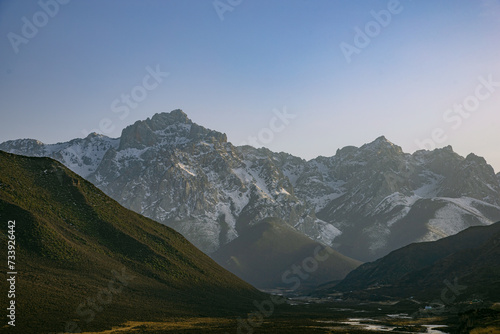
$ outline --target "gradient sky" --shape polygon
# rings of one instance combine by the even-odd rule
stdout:
[[[356,29],[376,28],[372,11],[388,10],[392,1],[318,0],[219,0],[231,9],[219,15],[212,0],[136,0],[74,0],[62,5],[52,17],[39,13],[42,9],[37,1],[2,0],[0,6],[0,141],[21,138],[35,138],[47,143],[66,141],[98,128],[100,121],[107,118],[104,134],[117,138],[125,126],[158,113],[180,108],[196,123],[225,133],[236,146],[255,136],[258,144],[276,151],[284,151],[307,159],[334,155],[337,149],[347,145],[359,146],[383,135],[410,153],[420,148],[417,142],[430,138],[434,131],[436,147],[452,145],[455,151],[464,156],[472,152],[484,157],[499,173],[500,167],[500,0],[401,0],[389,23],[372,30],[370,40],[347,61],[340,47],[342,42],[355,46]],[[149,70],[157,67],[168,75],[125,115],[123,111],[116,113],[122,94],[138,93]],[[17,54],[10,39],[15,35],[24,38],[22,26],[35,21],[40,25],[37,33],[17,45]],[[285,126],[274,120],[276,109],[295,115]],[[481,78],[499,83],[489,91],[481,86]],[[468,103],[470,111],[453,112],[454,105]],[[478,91],[482,100],[473,97]],[[49,4],[56,0],[40,0]]]

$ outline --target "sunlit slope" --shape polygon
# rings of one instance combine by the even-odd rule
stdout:
[[[261,293],[219,266],[174,230],[124,208],[91,184],[52,159],[18,156],[0,151],[0,218],[3,228],[1,235],[2,249],[7,249],[7,220],[15,220],[17,286],[16,284],[16,328],[20,333],[43,332],[62,332],[66,326],[77,326],[85,331],[107,327],[130,320],[144,321],[174,316],[219,316],[239,313],[251,308],[253,299],[263,298]],[[2,278],[1,291],[7,291],[6,280]],[[6,299],[2,298],[2,309],[7,309]]]

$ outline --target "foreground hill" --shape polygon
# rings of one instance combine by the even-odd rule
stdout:
[[[169,317],[230,315],[249,310],[253,307],[252,301],[266,296],[219,266],[174,230],[124,208],[94,186],[59,163],[49,158],[32,158],[0,152],[0,218],[4,227],[0,236],[3,249],[7,249],[7,222],[15,219],[15,269],[17,273],[15,290],[16,314],[16,327],[17,333],[76,332],[107,328],[126,321],[164,319]],[[6,279],[2,279],[0,286],[2,293],[8,291]],[[2,297],[1,308],[6,310],[8,301]]]
[[[247,228],[268,217],[277,217],[294,227],[298,232],[347,256],[364,261],[372,261],[413,242],[431,241],[455,234],[471,226],[487,225],[500,220],[500,181],[493,169],[484,159],[471,153],[466,158],[456,154],[450,146],[430,151],[421,150],[410,155],[382,136],[360,147],[348,146],[338,150],[334,156],[316,158],[309,161],[287,154],[249,146],[237,147],[228,142],[225,134],[195,124],[181,109],[168,113],[161,113],[134,123],[123,130],[120,138],[114,139],[95,134],[63,143],[47,145],[35,140],[25,139],[10,141],[0,144],[0,149],[13,153],[34,156],[48,156],[58,160],[94,184],[123,206],[175,229],[206,253],[211,253],[245,233]]]
[[[363,291],[369,295],[400,297],[407,297],[414,296],[427,299],[442,299],[465,300],[473,298],[494,301],[498,301],[500,296],[500,222],[487,226],[471,227],[455,235],[437,241],[412,244],[392,252],[388,255],[374,262],[364,264],[353,271],[341,282],[333,290],[346,292],[355,291]],[[443,294],[443,289],[449,289],[448,294]]]
[[[268,218],[250,228],[240,237],[225,245],[216,252],[212,256],[218,263],[239,277],[259,288],[280,288],[292,290],[307,286],[316,286],[332,280],[341,280],[351,271],[362,263],[347,257],[332,249],[310,239],[276,218]]]

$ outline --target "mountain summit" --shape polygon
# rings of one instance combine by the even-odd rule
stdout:
[[[120,139],[119,151],[130,148],[142,149],[157,145],[169,145],[184,144],[193,141],[199,141],[203,140],[209,142],[217,141],[222,143],[227,142],[227,138],[225,134],[207,129],[192,122],[182,110],[178,109],[168,113],[161,113],[155,114],[150,120],[149,118],[144,121],[138,121],[132,125],[125,128],[122,132]]]
[[[382,149],[391,149],[398,153],[403,153],[402,149],[398,146],[389,141],[385,136],[380,136],[370,143],[365,144],[359,149],[364,150],[372,150],[376,151]]]
[[[227,141],[226,135],[193,123],[181,109],[167,113],[161,113],[125,128],[119,140],[98,136],[53,145],[27,140],[10,141],[0,144],[0,150],[26,155],[48,156],[58,160],[96,185],[106,193],[126,207],[176,229],[203,251],[211,253],[247,232],[248,228],[271,216],[289,224],[296,231],[345,255],[363,261],[371,261],[412,242],[436,240],[454,234],[472,225],[488,225],[500,219],[500,177],[485,160],[472,154],[464,158],[457,154],[449,147],[409,154],[382,136],[360,147],[348,146],[338,150],[333,157],[319,157],[309,161],[284,153],[276,153],[264,148],[258,149],[248,146],[236,147]]]

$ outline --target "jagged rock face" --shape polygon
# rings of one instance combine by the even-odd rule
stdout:
[[[167,113],[161,113],[125,128],[119,140],[93,134],[84,139],[76,139],[66,143],[48,145],[32,140],[11,141],[0,144],[0,149],[14,153],[55,158],[89,180],[126,207],[175,228],[205,252],[211,253],[243,233],[251,225],[267,217],[278,217],[312,239],[331,246],[351,257],[366,261],[380,257],[397,248],[416,241],[435,240],[458,232],[472,225],[485,225],[500,220],[500,177],[483,159],[472,154],[464,158],[453,152],[451,147],[407,154],[383,137],[361,147],[348,146],[341,149],[332,157],[319,157],[309,161],[284,153],[274,153],[264,148],[258,149],[248,146],[236,147],[227,142],[226,135],[195,124],[180,109]]]
[[[293,194],[293,187],[272,159],[272,153],[249,149],[246,155],[229,143],[225,135],[196,125],[180,110],[165,114],[159,114],[124,129],[119,147],[108,151],[104,157],[99,168],[88,179],[123,205],[146,216],[173,227],[188,237],[196,246],[209,253],[235,238],[247,227],[266,217],[281,217],[300,230],[308,231],[310,236],[321,239],[321,231],[317,231],[318,227],[314,213]]]
[[[309,162],[316,172],[301,180],[295,185],[296,193],[312,191],[311,180],[321,180],[320,184],[332,184],[330,191],[321,194],[332,199],[316,206],[317,216],[342,231],[342,235],[335,239],[334,246],[341,252],[349,256],[367,261],[375,259],[411,242],[434,240],[456,233],[471,225],[490,224],[500,218],[500,186],[491,167],[481,158],[470,156],[465,159],[452,151],[451,147],[430,151],[419,151],[411,155],[402,152],[401,148],[381,137],[371,143],[358,148],[348,147],[338,151],[336,155],[330,158],[318,158]]]

